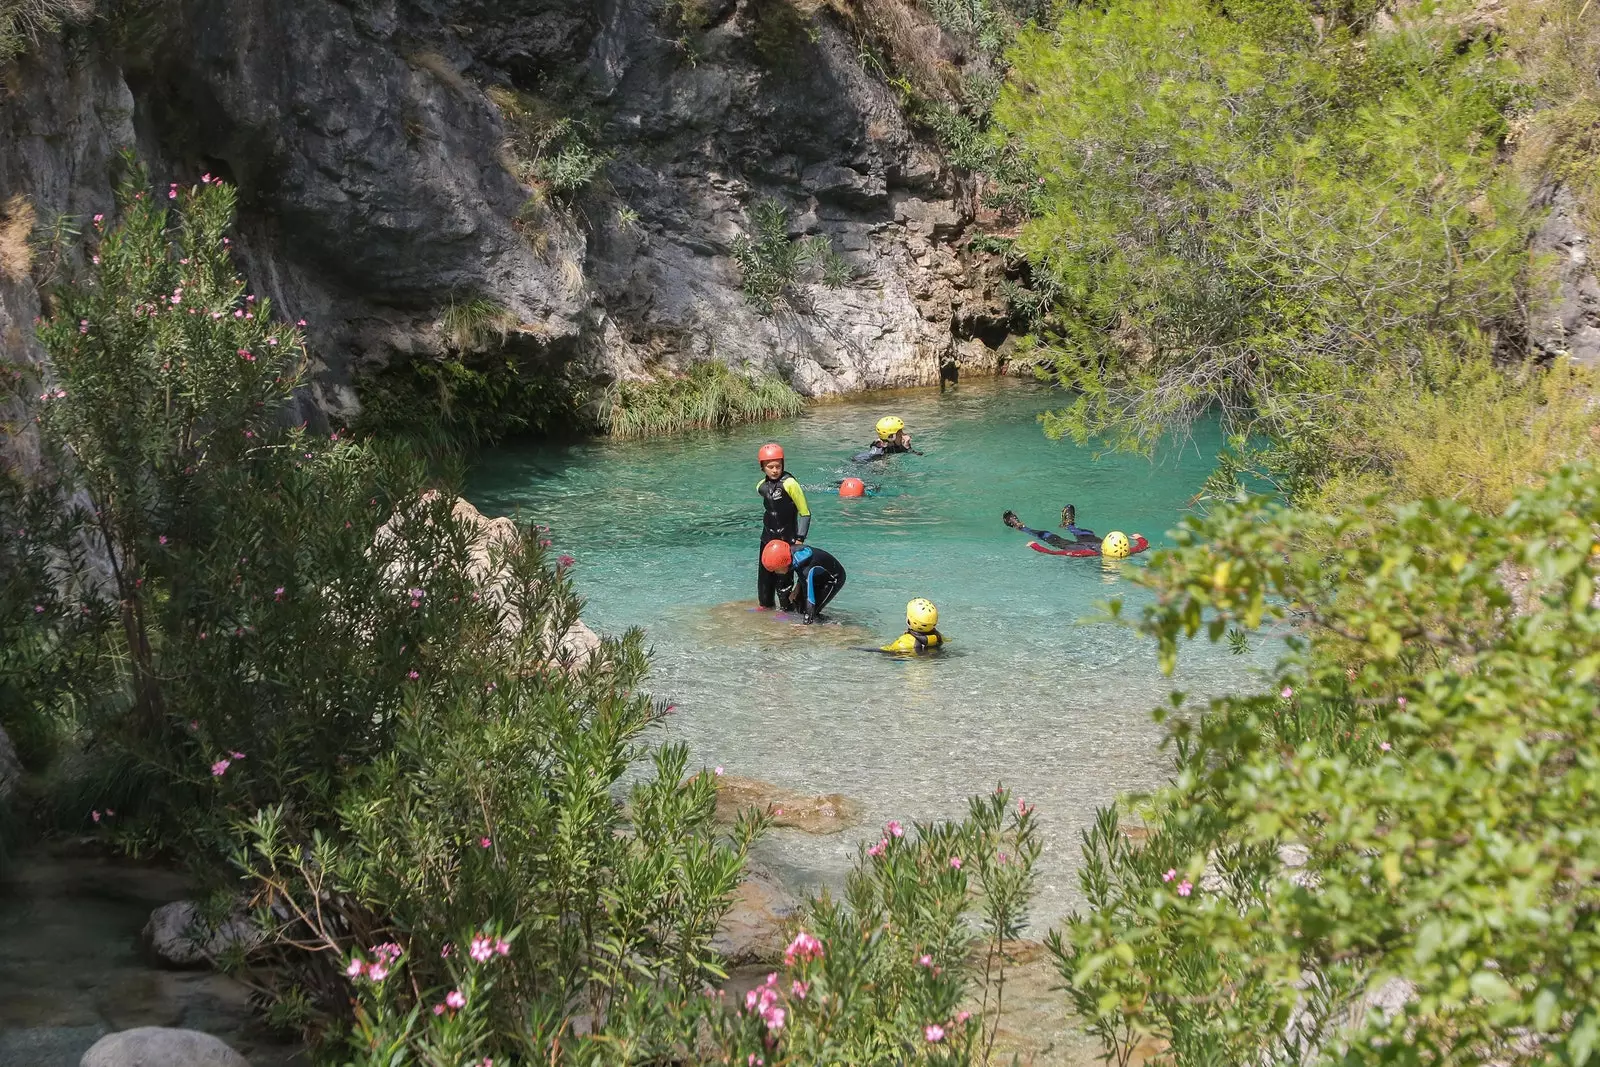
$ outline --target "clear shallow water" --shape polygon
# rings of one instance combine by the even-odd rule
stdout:
[[[969,795],[1005,782],[1039,809],[1047,837],[1035,921],[1050,924],[1075,905],[1078,831],[1117,793],[1159,784],[1165,763],[1149,713],[1175,687],[1200,696],[1246,685],[1252,668],[1270,665],[1267,654],[1243,659],[1201,642],[1184,651],[1176,680],[1159,675],[1153,644],[1122,627],[1082,622],[1106,597],[1121,596],[1133,612],[1148,596],[1126,579],[1148,556],[1121,562],[1042,556],[999,520],[1008,507],[1035,528],[1055,528],[1063,503],[1075,502],[1081,526],[1144,533],[1159,548],[1205,477],[1219,441],[1210,429],[1152,461],[1130,456],[1104,456],[1044,437],[1035,417],[1060,399],[1034,384],[1006,379],[966,385],[944,396],[930,390],[817,406],[796,419],[651,441],[504,448],[484,458],[467,493],[486,515],[516,514],[552,525],[556,549],[576,557],[574,576],[590,624],[608,633],[642,625],[655,652],[652,690],[679,705],[667,729],[707,765],[804,791],[841,792],[862,804],[868,817],[859,830],[821,838],[777,830],[763,847],[763,858],[800,884],[838,884],[862,840],[875,839],[883,820],[959,817]],[[760,518],[755,451],[766,440],[779,440],[814,512],[809,542],[838,556],[849,576],[824,625],[802,627],[789,616],[754,611]],[[905,601],[917,595],[935,601],[950,648],[940,656],[905,660],[859,650],[903,633]],[[872,440],[875,420],[890,411],[901,416],[926,454],[858,467],[847,458]],[[842,501],[832,487],[853,474],[878,487],[875,496]]]

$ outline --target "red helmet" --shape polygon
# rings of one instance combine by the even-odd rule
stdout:
[[[792,549],[788,542],[781,540],[775,540],[769,542],[762,548],[761,559],[762,566],[769,571],[776,573],[781,573],[789,570],[792,560]]]
[[[762,446],[758,452],[758,462],[763,463],[774,460],[782,461],[784,458],[784,453],[782,447],[776,443],[769,443]]]

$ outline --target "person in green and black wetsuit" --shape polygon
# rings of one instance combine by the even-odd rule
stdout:
[[[785,469],[783,449],[777,443],[768,443],[760,448],[757,457],[765,478],[756,486],[765,506],[760,550],[769,543],[778,540],[794,545],[803,544],[809,531],[811,517],[804,494],[799,484]],[[762,608],[775,608],[780,587],[787,588],[788,573],[778,574],[761,565],[758,549],[758,602]]]

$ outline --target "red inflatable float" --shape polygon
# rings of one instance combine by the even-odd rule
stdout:
[[[1101,554],[1099,545],[1081,545],[1064,549],[1048,547],[1036,541],[1028,541],[1029,547],[1038,552],[1051,555],[1073,557],[1093,557]],[[1130,536],[1130,555],[1145,551],[1149,546],[1148,540],[1142,535],[1134,534]]]

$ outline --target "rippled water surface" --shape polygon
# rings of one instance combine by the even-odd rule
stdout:
[[[1118,563],[1040,555],[999,519],[1008,507],[1030,525],[1054,528],[1062,503],[1073,502],[1083,526],[1143,533],[1159,548],[1202,482],[1218,441],[1207,433],[1154,459],[1103,455],[1044,437],[1036,416],[1060,399],[1033,384],[1000,379],[941,395],[931,390],[817,406],[795,420],[653,441],[501,449],[481,462],[468,494],[487,515],[516,514],[553,525],[556,548],[576,557],[575,580],[592,626],[611,632],[642,625],[655,651],[653,690],[679,705],[667,731],[686,740],[703,763],[801,790],[844,793],[867,808],[867,822],[859,830],[816,839],[780,830],[762,847],[766,858],[800,883],[834,884],[882,820],[959,816],[969,795],[1004,781],[1039,808],[1047,835],[1036,920],[1051,922],[1077,902],[1078,831],[1118,792],[1158,784],[1164,765],[1149,712],[1175,686],[1198,695],[1245,685],[1266,660],[1199,644],[1184,651],[1176,680],[1159,675],[1152,643],[1119,626],[1083,622],[1107,596],[1124,596],[1131,611],[1148,596],[1126,579],[1144,558]],[[767,440],[780,440],[814,511],[810,543],[836,554],[850,575],[824,626],[802,626],[788,617],[753,610],[761,510],[755,452]],[[842,501],[833,490],[841,477],[864,472],[847,459],[871,440],[876,419],[891,412],[904,418],[924,456],[896,456],[864,473],[877,495]],[[858,649],[901,634],[905,601],[917,595],[934,600],[951,647],[941,656],[905,661]]]

